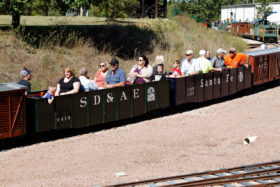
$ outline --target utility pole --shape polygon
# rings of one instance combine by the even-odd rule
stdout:
[[[155,0],[155,18],[159,17],[158,16],[158,0]]]

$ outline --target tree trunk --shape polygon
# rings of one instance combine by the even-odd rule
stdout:
[[[20,25],[20,14],[13,14],[12,17],[12,27],[15,29],[19,27]]]
[[[153,17],[157,18],[158,16],[158,0],[155,0],[155,16]]]
[[[168,17],[167,16],[167,0],[164,0],[164,5],[163,3],[164,9],[164,18]]]
[[[81,5],[80,10],[80,16],[83,16],[83,7]]]

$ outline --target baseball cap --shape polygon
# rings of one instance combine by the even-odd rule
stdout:
[[[236,52],[236,49],[232,47],[232,48],[229,49],[229,52]]]
[[[113,58],[110,63],[110,65],[114,65],[119,64],[119,61],[115,58]]]
[[[226,53],[226,51],[221,48],[220,47],[217,51],[217,54],[224,53]]]
[[[206,53],[206,51],[204,50],[200,50],[199,53],[200,56],[204,56]]]
[[[26,75],[31,74],[32,70],[27,70],[29,69],[25,68],[24,69],[20,71],[20,75],[21,77],[25,77]]]
[[[193,53],[193,51],[191,50],[187,50],[185,54],[188,55],[194,54]]]

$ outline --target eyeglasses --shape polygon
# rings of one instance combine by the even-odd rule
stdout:
[[[100,65],[100,67],[105,67],[105,65]]]
[[[229,53],[234,54],[236,52],[234,51],[229,51]]]
[[[137,61],[144,61],[144,59],[140,59]]]

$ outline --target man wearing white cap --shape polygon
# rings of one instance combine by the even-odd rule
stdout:
[[[190,76],[194,75],[199,74],[200,70],[199,62],[198,64],[194,58],[193,60],[193,51],[191,50],[187,50],[185,54],[186,55],[186,59],[185,57],[181,62],[181,64],[180,68],[183,76]]]
[[[212,67],[211,62],[207,59],[205,55],[206,55],[206,51],[204,50],[200,50],[199,53],[200,57],[197,59],[197,63],[198,62],[201,69],[201,72],[204,73],[208,73],[210,71],[221,71],[221,69],[215,68]]]
[[[227,52],[221,48],[220,47],[217,51],[217,55],[212,59],[211,63],[214,69],[215,68],[220,68],[221,70],[225,69],[226,66],[224,62],[224,54]]]
[[[21,79],[22,80],[18,81],[18,85],[19,84],[26,86],[27,90],[27,91],[26,95],[27,94],[31,92],[31,85],[29,81],[31,80],[31,72],[33,71],[26,69],[28,68],[23,68],[23,70],[21,70],[20,75]]]

